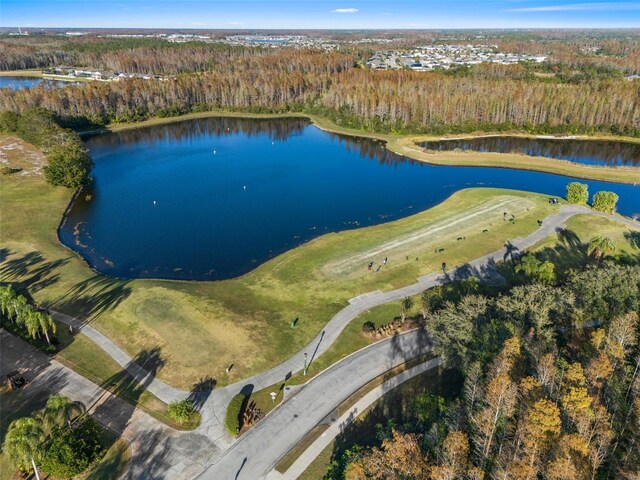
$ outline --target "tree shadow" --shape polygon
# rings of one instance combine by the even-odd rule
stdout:
[[[388,372],[384,376],[385,380],[394,375],[390,370],[396,366],[424,355],[432,349],[433,343],[431,339],[424,328],[420,328],[410,333],[393,335],[390,340],[390,352],[387,359]]]
[[[0,277],[5,281],[14,281],[33,291],[36,291],[54,284],[60,279],[59,275],[55,271],[68,263],[70,258],[59,259],[52,261],[46,261],[40,252],[34,251],[28,253],[14,258],[12,253],[9,249],[4,249],[0,255],[2,259],[0,266]]]
[[[113,394],[100,399],[96,403],[93,413],[103,424],[107,426],[119,436],[125,429],[143,393],[154,379],[159,371],[165,365],[165,360],[162,358],[160,348],[156,347],[150,350],[144,350],[138,353],[122,370],[108,378],[99,386]],[[136,379],[130,372],[142,369],[147,373],[142,378],[138,375]]]
[[[515,261],[518,259],[520,252],[519,248],[511,243],[510,241],[507,241],[504,246],[505,248],[505,252],[503,256],[503,261],[506,262],[509,260]]]
[[[0,263],[1,263],[5,262],[8,257],[12,255],[12,253],[13,253],[11,249],[5,247],[1,247],[3,248],[0,248]]]
[[[640,231],[629,231],[624,233],[624,237],[632,247],[636,249],[640,249]]]
[[[447,282],[460,282],[468,279],[472,277],[476,277],[484,284],[488,286],[503,286],[506,282],[499,267],[493,258],[489,258],[485,263],[480,266],[473,266],[467,263],[444,275]],[[518,256],[514,252],[512,255]],[[517,250],[517,246],[513,248]]]
[[[65,312],[71,312],[74,316],[83,318],[88,323],[100,315],[113,310],[131,294],[130,280],[126,280],[95,274],[94,275],[78,283],[72,287],[61,297],[48,307]]]
[[[197,381],[193,386],[189,394],[188,398],[193,404],[195,409],[199,411],[204,405],[211,394],[217,383],[215,379],[209,376],[206,376]]]
[[[558,227],[556,231],[558,239],[562,244],[568,247],[574,249],[578,249],[582,247],[582,243],[578,235],[572,230],[566,228],[562,228]]]

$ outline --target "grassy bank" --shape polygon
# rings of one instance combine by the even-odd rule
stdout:
[[[277,364],[305,345],[351,297],[376,289],[386,290],[414,282],[416,277],[439,269],[444,260],[451,266],[463,263],[502,246],[506,240],[528,234],[537,228],[537,220],[555,211],[543,195],[488,189],[462,190],[442,204],[420,214],[384,225],[326,235],[282,255],[239,278],[210,283],[143,280],[121,280],[94,274],[80,257],[61,245],[57,239],[56,230],[60,217],[71,197],[69,190],[47,186],[41,176],[10,175],[3,178],[1,219],[4,247],[0,276],[3,281],[21,282],[28,287],[37,301],[67,313],[85,318],[133,356],[156,349],[164,364],[157,375],[175,385],[187,388],[204,375],[210,375],[223,384],[239,380]],[[365,258],[385,244],[389,250],[370,259],[379,261],[387,255],[390,263],[377,274],[367,271]],[[515,211],[519,220],[514,224],[501,221],[503,209]],[[295,330],[288,325],[296,316],[300,319]],[[402,238],[405,243],[394,247],[389,241]],[[470,210],[476,211],[472,221],[464,220]],[[458,223],[453,227],[446,226],[453,217]],[[228,374],[224,370],[231,364],[235,365]],[[466,241],[456,241],[458,236],[466,236]],[[436,247],[445,251],[435,254]]]
[[[7,77],[5,76],[18,77],[42,77],[42,69],[27,69],[8,71],[0,71],[0,76]]]
[[[130,129],[173,123],[185,120],[218,117],[277,118],[296,117],[309,119],[318,127],[327,131],[346,135],[373,138],[385,141],[389,150],[412,159],[436,165],[492,167],[537,171],[579,178],[632,184],[640,182],[640,168],[630,167],[612,167],[584,165],[556,159],[515,154],[463,152],[449,152],[427,153],[415,143],[431,140],[438,140],[442,138],[426,135],[400,135],[380,134],[339,126],[326,118],[311,114],[297,113],[271,114],[255,114],[239,112],[198,112],[175,117],[153,118],[136,123],[111,124],[103,129],[93,130],[86,133],[105,132],[115,132]],[[595,140],[607,140],[640,143],[640,139],[631,137],[621,137],[597,135],[589,138]],[[519,132],[507,133],[503,132],[499,135],[532,138],[537,136],[523,134]],[[462,135],[462,137],[483,136],[493,132],[480,132],[476,135]]]
[[[640,168],[634,167],[613,167],[585,165],[556,159],[515,154],[494,153],[458,152],[439,152],[429,153],[416,144],[424,141],[441,139],[441,137],[419,136],[412,136],[395,139],[389,142],[386,147],[396,153],[407,156],[420,161],[438,165],[495,167],[537,171],[586,179],[633,184],[640,183]],[[596,137],[600,139],[630,141],[637,143],[638,139],[606,137]],[[516,135],[521,137],[534,138],[534,136]]]

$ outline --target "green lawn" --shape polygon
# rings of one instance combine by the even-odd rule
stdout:
[[[4,176],[0,198],[0,228],[2,232],[4,261],[0,265],[0,281],[22,282],[36,300],[66,313],[84,317],[133,356],[157,348],[164,364],[158,373],[159,377],[178,387],[189,388],[200,378],[209,375],[222,384],[236,381],[276,365],[307,344],[351,297],[377,289],[388,290],[414,282],[416,277],[439,270],[443,260],[451,268],[501,247],[506,240],[527,235],[537,228],[537,221],[558,209],[548,204],[545,196],[523,192],[488,189],[475,189],[458,192],[438,206],[410,217],[382,225],[325,235],[278,257],[239,278],[215,282],[188,282],[145,280],[121,280],[94,274],[79,256],[59,244],[56,234],[58,222],[71,197],[68,190],[46,186],[41,176],[14,175]],[[386,255],[390,263],[378,273],[367,272],[368,260],[380,261]],[[97,349],[87,348],[82,354],[90,370],[98,363]],[[58,354],[63,361],[78,363],[78,355],[70,348]],[[503,209],[517,213],[516,223],[502,222]],[[300,320],[294,330],[288,325],[296,316]],[[230,374],[224,371],[232,363]]]
[[[551,236],[531,248],[545,259],[552,261],[561,272],[571,268],[576,267],[588,260],[587,255],[587,249],[590,239],[595,235],[602,235],[611,239],[617,249],[611,256],[619,258],[623,257],[640,262],[640,225],[635,229],[603,217],[585,214],[572,217],[567,223],[567,230],[575,235],[575,241],[572,237]]]
[[[624,183],[640,183],[640,168],[634,167],[617,167],[593,166],[544,157],[535,157],[519,154],[486,152],[486,153],[452,151],[427,153],[417,143],[429,140],[439,140],[441,137],[423,136],[406,136],[388,140],[388,148],[396,153],[429,163],[441,165],[476,166],[508,168],[538,171],[587,179]],[[639,142],[638,139],[623,138],[623,141]],[[515,134],[515,136],[526,137],[532,136]],[[616,139],[609,137],[595,137],[599,138]]]

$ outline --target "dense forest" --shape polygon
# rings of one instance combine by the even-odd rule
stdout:
[[[62,89],[41,88],[1,93],[0,109],[21,112],[34,106],[52,110],[65,125],[76,127],[142,120],[154,116],[171,116],[192,112],[216,110],[281,113],[291,111],[322,114],[342,125],[373,131],[407,133],[455,133],[479,130],[517,130],[535,133],[609,133],[640,136],[640,82],[626,81],[622,76],[637,72],[640,64],[640,40],[637,33],[590,32],[497,32],[475,39],[476,32],[421,32],[368,34],[389,39],[393,46],[462,42],[492,44],[502,51],[549,55],[548,62],[511,65],[485,64],[433,72],[395,71],[373,71],[359,67],[376,47],[366,43],[349,43],[365,34],[333,35],[342,48],[330,52],[308,49],[243,47],[203,42],[171,43],[159,38],[104,38],[90,35],[78,38],[51,35],[20,37],[0,37],[0,70],[69,64],[119,71],[166,75],[165,81],[132,80],[67,87]]]
[[[376,71],[354,68],[352,55],[303,50],[283,49],[247,53],[248,50],[215,50],[218,62],[214,70],[199,74],[185,74],[162,81],[133,80],[98,83],[54,89],[42,87],[3,93],[0,97],[0,109],[21,112],[34,106],[52,110],[67,125],[100,124],[141,120],[153,116],[171,116],[195,111],[230,110],[253,112],[304,112],[325,115],[342,125],[379,132],[425,132],[438,133],[483,130],[521,130],[540,133],[586,133],[603,132],[640,136],[640,83],[621,80],[594,80],[576,83],[551,82],[491,74],[466,75],[459,78],[446,73],[430,73],[407,71]],[[150,56],[150,62],[171,62],[170,58]],[[120,51],[115,53],[131,60],[131,54]],[[186,51],[174,50],[178,58],[185,56]]]
[[[436,480],[455,479],[589,479],[600,478],[637,479],[640,471],[640,321],[640,268],[635,260],[626,259],[625,265],[602,260],[610,252],[596,236],[584,253],[573,252],[572,256],[590,255],[580,267],[561,272],[548,257],[529,254],[504,266],[503,270],[511,280],[511,288],[496,294],[471,280],[424,292],[421,311],[426,325],[449,372],[460,372],[463,377],[458,393],[447,399],[426,393],[409,400],[405,421],[378,426],[377,440],[367,446],[352,445],[336,455],[325,478],[357,480],[372,479]]]

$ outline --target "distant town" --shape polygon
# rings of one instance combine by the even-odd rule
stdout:
[[[367,60],[366,65],[372,69],[398,69],[407,68],[415,70],[432,70],[438,68],[448,69],[453,66],[478,64],[483,63],[494,63],[506,65],[527,61],[541,63],[548,59],[545,55],[532,55],[498,52],[498,46],[478,45],[429,45],[417,47],[409,51],[390,51],[378,52]]]
[[[169,77],[164,76],[138,73],[128,73],[111,71],[82,67],[82,68],[63,65],[42,70],[42,74],[43,78],[53,80],[76,80],[85,81],[89,80],[100,81],[116,81],[134,78],[146,80],[165,80]]]

